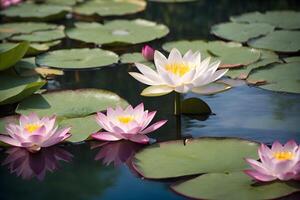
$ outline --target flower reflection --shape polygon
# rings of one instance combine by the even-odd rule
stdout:
[[[143,145],[129,141],[123,140],[119,141],[113,142],[101,142],[103,143],[97,142],[92,142],[91,145],[91,149],[94,149],[99,147],[101,148],[100,150],[95,157],[95,160],[102,160],[103,165],[108,165],[112,163],[113,163],[115,167],[117,167],[124,163],[130,168],[131,168],[131,160],[136,152],[143,147]]]
[[[47,171],[53,172],[58,169],[60,165],[59,161],[71,162],[73,155],[67,151],[61,148],[53,146],[53,147],[45,148],[36,153],[31,153],[24,148],[15,147],[9,148],[6,152],[8,155],[1,165],[7,165],[10,172],[22,177],[22,179],[28,180],[35,177],[41,181],[43,180]]]

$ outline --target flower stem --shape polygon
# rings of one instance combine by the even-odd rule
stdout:
[[[174,107],[174,115],[181,115],[181,98],[180,93],[175,92],[175,96]]]

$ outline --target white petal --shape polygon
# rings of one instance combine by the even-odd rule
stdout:
[[[134,72],[129,72],[130,75],[140,82],[141,82],[148,85],[159,85],[162,83],[160,82],[156,82],[151,80],[145,76],[141,74]]]
[[[193,87],[193,85],[191,84],[183,84],[183,85],[176,87],[175,86],[175,91],[179,93],[186,93],[190,91]]]
[[[158,86],[150,86],[143,90],[141,94],[143,96],[161,96],[169,93],[173,91],[173,88],[170,87],[165,85],[160,85]]]
[[[153,81],[160,81],[160,77],[159,77],[157,72],[154,71],[154,70],[147,66],[140,63],[135,63],[136,66],[140,72],[148,78]]]
[[[183,60],[181,54],[178,49],[174,48],[173,48],[170,53],[168,59],[168,63],[179,63],[183,62]]]
[[[163,54],[158,51],[155,51],[154,56],[154,62],[158,72],[160,74],[162,69],[164,69],[164,68],[167,63],[167,59]]]

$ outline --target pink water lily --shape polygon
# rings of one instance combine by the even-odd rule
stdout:
[[[145,45],[142,49],[142,54],[145,59],[149,61],[152,61],[154,58],[154,52],[155,50],[151,47],[149,45]]]
[[[148,126],[154,117],[157,111],[148,112],[148,110],[144,110],[144,105],[142,103],[134,108],[130,105],[124,110],[120,107],[117,107],[115,110],[111,108],[107,108],[107,115],[100,112],[97,113],[96,121],[105,131],[92,134],[92,138],[105,141],[117,141],[122,139],[145,144],[149,142],[149,137],[145,135],[159,128],[165,124],[167,120],[162,120],[153,124],[150,126]]]
[[[31,152],[38,151],[43,147],[48,147],[56,144],[63,141],[72,135],[69,132],[71,128],[63,128],[59,129],[55,126],[56,116],[48,117],[44,117],[40,119],[35,113],[32,113],[27,116],[22,114],[19,119],[19,123],[15,124],[16,123],[10,123],[6,125],[6,130],[8,135],[0,135],[0,141],[8,144],[14,146],[27,148]]]
[[[272,181],[278,179],[283,181],[294,180],[300,180],[300,149],[296,142],[290,139],[284,146],[277,141],[273,143],[271,149],[262,143],[258,151],[260,162],[252,159],[245,159],[250,165],[253,169],[245,170],[246,174],[259,181],[267,182],[268,181]]]
[[[11,6],[14,5],[18,4],[24,0],[0,0],[0,8],[6,8]]]

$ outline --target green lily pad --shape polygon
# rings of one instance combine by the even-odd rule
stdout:
[[[15,103],[31,95],[38,90],[46,83],[45,81],[41,81],[38,76],[28,77],[23,77],[13,76],[4,74],[0,74],[0,105],[9,104]]]
[[[266,13],[254,12],[246,13],[239,16],[234,16],[230,18],[231,21],[236,22],[258,23],[266,23],[282,29],[299,29],[300,27],[300,12],[290,11],[267,11]]]
[[[212,112],[208,104],[202,100],[198,98],[190,98],[183,100],[181,103],[181,112],[182,114],[193,115],[208,115],[212,113]]]
[[[35,68],[37,67],[35,63],[35,57],[30,57],[28,58],[24,58],[22,59],[14,65],[14,68],[18,75],[23,76],[29,76],[36,75]]]
[[[23,3],[15,6],[10,7],[0,12],[0,15],[7,17],[16,18],[20,18],[23,20],[40,20],[47,21],[59,19],[64,18],[66,14],[70,11],[71,11],[71,8],[66,6],[49,4],[41,4],[27,3]]]
[[[267,90],[285,92],[296,93],[300,93],[300,81],[299,77],[300,71],[300,62],[290,62],[292,63],[281,64],[277,64],[266,67],[265,68],[256,70],[251,73],[250,74],[247,80],[248,81],[252,83],[265,81],[265,84],[261,85],[258,86]]]
[[[151,41],[163,37],[168,34],[169,30],[166,26],[161,24],[157,24],[153,22],[141,19],[137,19],[135,20],[115,20],[107,22],[103,25],[98,23],[76,23],[76,28],[73,28],[66,30],[66,33],[69,38],[89,43],[100,44],[136,44]]]
[[[50,48],[58,45],[61,44],[61,40],[57,40],[55,41],[40,43],[30,43],[29,49],[27,50],[26,55],[27,56],[31,56],[36,55],[49,50]]]
[[[221,60],[221,68],[230,68],[240,66],[247,65],[256,61],[260,58],[260,52],[257,50],[245,47],[244,47],[239,43],[228,42],[228,43],[221,41],[212,41],[208,42],[201,40],[197,40],[193,41],[179,41],[167,43],[163,45],[163,49],[170,52],[172,48],[176,48],[183,54],[189,50],[196,51],[200,51],[202,58],[200,59],[210,56],[216,59]]]
[[[300,50],[300,31],[293,31],[280,30],[272,32],[271,33],[263,37],[256,39],[255,39],[248,41],[248,45],[252,47],[266,49],[274,51],[283,52],[296,52]]]
[[[172,178],[190,175],[206,173],[239,171],[248,167],[243,158],[252,158],[256,159],[258,157],[257,152],[258,145],[257,143],[245,140],[229,138],[203,138],[201,139],[196,139],[186,140],[184,144],[182,140],[163,142],[148,146],[136,154],[133,161],[133,165],[137,172],[146,178],[155,179]]]
[[[11,23],[1,24],[0,27],[0,40],[10,37],[13,35],[20,34],[28,34],[36,31],[47,30],[56,29],[58,26],[54,24],[45,23],[41,22],[21,22],[17,23]]]
[[[120,59],[121,63],[129,64],[140,63],[150,67],[153,69],[155,69],[156,68],[153,62],[151,62],[145,59],[141,53],[136,52],[134,53],[126,53],[120,56]]]
[[[29,43],[27,42],[21,42],[23,43],[14,44],[6,43],[0,44],[0,71],[7,69],[12,66],[20,60],[25,54],[29,46]]]
[[[74,12],[77,14],[86,15],[92,15],[96,14],[100,16],[121,16],[123,15],[136,13],[144,10],[146,6],[146,2],[142,0],[109,0],[111,1],[103,0],[91,0],[79,5],[74,8]]]
[[[192,89],[192,92],[203,95],[212,95],[226,91],[232,88],[231,87],[231,86],[227,84],[220,82],[214,82],[207,85],[199,87],[196,87]]]
[[[33,95],[21,102],[17,107],[16,112],[22,114],[28,114],[32,112],[36,112],[40,116],[52,115],[54,114],[60,117],[71,118],[85,117],[86,116],[96,112],[105,110],[109,107],[114,107],[118,105],[123,107],[128,104],[125,100],[121,98],[116,94],[109,91],[98,89],[79,89],[77,90],[65,90]]]
[[[82,49],[72,49],[58,50],[50,52],[37,56],[36,60],[36,64],[39,66],[58,68],[69,69],[76,69],[91,68],[107,66],[118,62],[118,55],[110,51],[104,50],[97,48],[92,49],[84,48]]]
[[[56,30],[50,30],[36,31],[28,34],[24,34],[13,36],[9,39],[12,41],[20,41],[39,42],[46,42],[58,40],[63,39],[65,36],[63,29],[58,29]]]
[[[78,2],[82,2],[86,0],[47,0],[47,3],[50,4],[64,5],[67,6],[73,6]]]
[[[227,22],[229,23],[223,23],[212,26],[211,31],[213,34],[219,37],[224,39],[229,40],[240,42],[245,42],[249,40],[250,39],[263,35],[265,35],[273,31],[275,27],[272,26],[268,24],[259,23],[243,24],[231,22]]]
[[[283,59],[284,61],[288,63],[293,62],[300,62],[300,56],[297,56],[293,57],[287,57]]]
[[[197,199],[203,199],[226,200],[251,200],[272,199],[276,199],[280,197],[286,196],[298,191],[300,191],[300,184],[295,182],[275,182],[256,184],[250,178],[242,172],[234,172],[226,174],[222,173],[217,173],[205,174],[196,178],[180,183],[172,185],[171,187],[175,192],[190,198]]]
[[[91,134],[95,132],[100,130],[101,128],[97,123],[94,115],[89,115],[91,116],[76,118],[66,119],[62,120],[59,124],[61,126],[67,127],[71,127],[71,131],[69,132],[73,135],[71,137],[67,139],[67,141],[72,142],[80,142],[85,140],[88,139]]]

